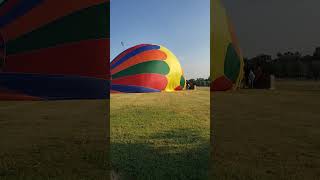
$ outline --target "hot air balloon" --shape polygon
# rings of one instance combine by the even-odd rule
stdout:
[[[213,31],[211,31],[211,45],[212,43],[211,52],[211,66],[210,71],[213,78],[211,85],[211,91],[223,91],[239,87],[243,76],[243,68],[244,64],[243,62],[243,58],[240,51],[233,27],[227,15],[225,10],[219,0],[213,0],[211,6],[211,24]]]
[[[109,97],[109,80],[110,76],[109,63],[109,0],[68,0],[64,1],[50,0],[7,0],[0,2],[0,58],[3,63],[0,67],[0,99],[31,100],[74,99],[103,99]]]
[[[151,44],[141,44],[130,48],[126,50],[117,56],[110,64],[111,68],[111,93],[136,93],[159,92],[163,91],[170,92],[185,89],[186,83],[182,69],[177,57],[173,53],[163,46]]]

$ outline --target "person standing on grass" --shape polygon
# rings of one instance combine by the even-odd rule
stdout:
[[[255,75],[252,70],[251,68],[249,75],[250,88],[253,88],[254,81],[255,79]]]

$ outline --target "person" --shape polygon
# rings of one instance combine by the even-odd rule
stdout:
[[[251,68],[249,75],[250,88],[253,88],[255,78],[255,74],[253,72]]]
[[[186,82],[187,86],[187,90],[190,90],[191,88],[191,82],[187,80]]]
[[[250,87],[249,72],[249,67],[245,66],[244,69],[244,88],[249,88]]]
[[[275,77],[272,73],[270,76],[270,89],[273,90],[275,89]]]

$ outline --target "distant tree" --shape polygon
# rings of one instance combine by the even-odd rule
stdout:
[[[204,82],[205,79],[203,78],[197,78],[196,81],[196,85],[199,86],[203,86]]]
[[[318,80],[320,76],[320,60],[313,60],[311,64],[311,70],[313,78],[313,79]]]
[[[281,58],[283,56],[282,53],[278,52],[277,55],[278,58]]]
[[[191,84],[196,84],[196,83],[195,79],[190,79],[189,82],[193,83]]]
[[[188,80],[189,82],[197,86],[209,86],[211,82],[210,80],[211,78],[210,76],[208,79],[202,78],[192,79]]]
[[[297,51],[296,51],[294,55],[298,58],[302,57],[301,56],[301,53]]]
[[[320,47],[317,47],[314,52],[313,55],[315,57],[320,57]]]
[[[249,59],[245,57],[244,59],[243,57],[244,64],[246,64],[249,60]]]

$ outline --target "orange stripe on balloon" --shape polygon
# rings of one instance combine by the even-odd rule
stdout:
[[[39,5],[34,8],[29,12],[23,16],[19,17],[19,18],[8,25],[2,28],[2,33],[6,40],[7,41],[12,40],[22,35],[32,31],[40,27],[60,18],[79,10],[95,5],[103,3],[109,1],[103,0],[65,0],[61,1],[55,0],[46,0]]]
[[[132,57],[124,62],[118,66],[114,68],[111,70],[111,74],[114,74],[123,70],[129,67],[140,63],[149,61],[154,60],[165,60],[167,57],[167,55],[163,52],[159,50],[148,50],[150,51],[146,51]]]

